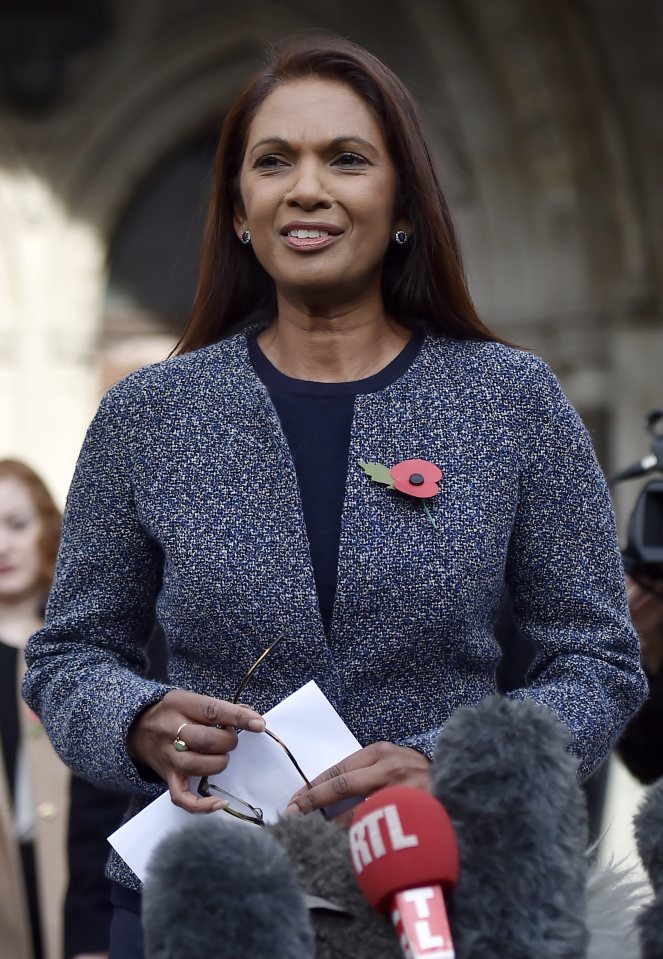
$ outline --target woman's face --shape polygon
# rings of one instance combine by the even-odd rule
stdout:
[[[262,104],[250,126],[240,178],[241,199],[235,210],[235,228],[238,235],[250,229],[255,255],[274,281],[280,295],[308,299],[324,295],[326,301],[365,296],[368,290],[379,290],[383,258],[395,230],[408,225],[394,219],[397,176],[379,124],[358,94],[342,83],[314,78],[289,82],[275,89]]]
[[[19,479],[8,477],[0,477],[0,602],[15,600],[32,595],[39,587],[41,559],[39,541],[42,524],[28,489]]]

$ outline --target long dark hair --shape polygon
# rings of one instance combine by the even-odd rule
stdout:
[[[233,215],[239,188],[239,178],[249,126],[262,103],[277,86],[295,80],[313,77],[344,83],[362,98],[379,122],[398,177],[396,211],[412,225],[412,236],[406,246],[388,249],[383,267],[382,292],[386,312],[403,322],[419,322],[431,332],[463,339],[500,340],[480,320],[470,297],[455,227],[436,175],[413,97],[391,70],[366,50],[343,38],[324,35],[292,39],[273,51],[266,66],[250,81],[225,117],[215,161],[213,191],[204,235],[199,282],[191,316],[175,351],[182,353],[211,344],[247,324],[258,312],[276,314],[275,284],[250,249],[239,243],[233,227]]]

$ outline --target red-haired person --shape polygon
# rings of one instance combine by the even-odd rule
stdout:
[[[292,795],[287,810],[298,815],[399,782],[426,788],[437,733],[453,710],[494,693],[498,649],[492,629],[506,580],[520,628],[538,648],[527,686],[508,694],[550,708],[568,727],[581,778],[597,767],[647,689],[629,616],[611,503],[586,432],[550,370],[538,358],[504,343],[479,319],[467,288],[457,237],[411,94],[384,63],[351,42],[327,35],[294,40],[276,50],[226,114],[218,149],[197,296],[176,356],[130,376],[107,393],[89,430],[70,491],[62,549],[45,627],[29,642],[25,696],[41,716],[64,760],[94,779],[114,783],[136,794],[135,811],[167,787],[174,803],[194,813],[224,808],[228,800],[188,782],[218,773],[231,761],[238,727],[260,736],[263,712],[310,680],[316,680],[363,747]],[[140,882],[124,862],[114,856],[115,911],[111,928],[111,959],[141,957]],[[170,652],[168,684],[146,678],[144,650],[157,613]],[[247,669],[278,635],[283,637],[243,694],[255,709],[230,702]]]
[[[0,907],[3,954],[16,959],[39,957],[55,959],[61,955],[61,913],[65,879],[65,839],[69,774],[56,755],[36,715],[18,697],[24,667],[23,649],[30,635],[43,625],[44,608],[51,583],[60,537],[61,515],[44,483],[30,467],[16,460],[0,460],[0,801],[2,836],[0,847]]]
[[[69,923],[78,927],[65,938],[64,959],[103,959],[107,949],[110,909],[109,890],[103,874],[107,857],[103,834],[95,847],[88,839],[67,836],[71,776],[52,748],[37,716],[18,697],[24,667],[23,648],[30,635],[43,624],[44,608],[53,577],[61,530],[61,514],[44,482],[28,465],[14,459],[0,460],[0,829],[0,929],[2,933],[1,953],[12,959],[59,959],[63,954],[63,909],[67,879],[70,896],[75,893],[76,911],[69,909]],[[106,797],[79,781],[80,788],[93,790],[101,807]],[[87,813],[88,833],[95,828],[94,817]],[[69,946],[66,940],[75,940],[82,948]],[[86,822],[76,822],[81,836]],[[119,824],[120,811],[111,828]],[[77,878],[79,874],[85,875],[85,884]],[[79,803],[78,818],[84,820]]]

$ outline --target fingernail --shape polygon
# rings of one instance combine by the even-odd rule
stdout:
[[[292,802],[286,809],[286,815],[298,815],[302,813],[298,805]]]
[[[218,801],[212,806],[212,811],[218,811],[227,808],[230,804],[228,800]]]
[[[265,720],[260,718],[252,719],[249,721],[248,728],[250,731],[263,732],[266,726]]]

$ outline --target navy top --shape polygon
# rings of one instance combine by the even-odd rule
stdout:
[[[423,335],[415,333],[394,360],[376,374],[356,381],[336,382],[318,382],[292,378],[280,372],[267,358],[258,345],[256,335],[249,339],[248,348],[253,367],[267,389],[278,416],[290,449],[297,475],[320,611],[326,634],[330,633],[337,576],[340,529],[347,474],[350,435],[356,395],[376,392],[394,383],[409,367],[416,357],[423,343]]]

